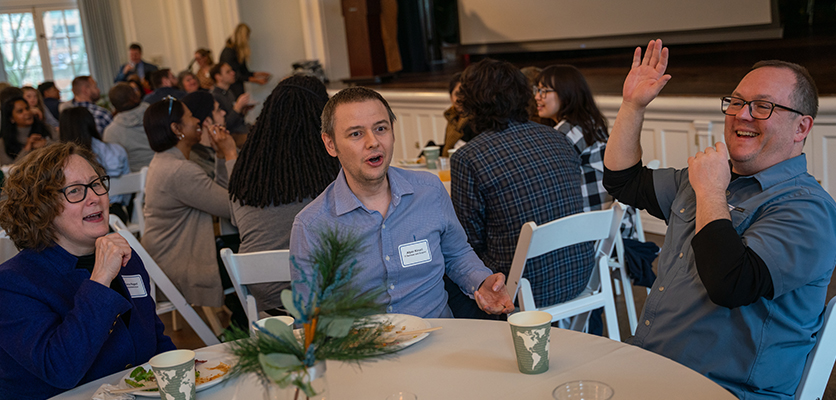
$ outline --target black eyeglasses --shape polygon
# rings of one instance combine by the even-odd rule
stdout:
[[[544,96],[550,92],[555,92],[555,90],[554,89],[546,88],[540,88],[536,86],[532,86],[533,94],[535,97],[539,94],[540,96]]]
[[[77,184],[69,185],[59,190],[59,191],[63,193],[66,199],[70,203],[78,203],[84,201],[87,195],[87,188],[91,189],[96,195],[101,196],[107,194],[109,190],[109,176],[105,175],[97,178],[88,184]]]
[[[736,115],[748,104],[748,110],[753,119],[764,120],[770,118],[773,112],[776,107],[800,114],[801,115],[806,115],[806,114],[791,108],[768,101],[762,100],[758,100],[746,101],[736,97],[727,96],[721,98],[721,109],[724,114],[733,116]]]

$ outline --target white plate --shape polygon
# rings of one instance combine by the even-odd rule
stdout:
[[[208,368],[216,367],[221,361],[231,366],[231,356],[222,356],[215,352],[207,353],[204,357],[200,351],[195,351],[196,355],[196,360],[206,360],[206,362],[196,366],[196,369],[201,372],[201,377],[209,377],[221,373],[221,371]],[[210,388],[224,381],[228,377],[228,372],[224,376],[196,386],[197,392]],[[157,391],[155,392],[145,391],[140,391],[136,392],[132,392],[133,395],[143,397],[154,397],[159,398],[161,394]],[[128,388],[129,386],[124,379],[129,379],[131,374],[136,367],[129,370],[120,380],[118,384],[119,388]],[[146,363],[141,366],[147,370],[151,369],[150,364]]]
[[[388,320],[393,326],[392,333],[396,333],[417,330],[430,328],[432,327],[430,323],[422,318],[410,315],[400,314],[383,314],[373,317]],[[406,348],[424,339],[429,335],[429,331],[415,336],[403,336],[390,344],[393,345],[397,345],[401,348]]]
[[[426,164],[425,162],[421,163],[418,163],[416,159],[410,159],[408,160],[399,160],[398,162],[398,166],[404,168],[426,168]]]

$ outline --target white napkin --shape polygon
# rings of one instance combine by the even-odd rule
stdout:
[[[122,389],[116,385],[104,384],[98,389],[92,397],[92,400],[134,400],[135,396],[129,393],[113,394],[109,393],[109,390],[113,390]]]

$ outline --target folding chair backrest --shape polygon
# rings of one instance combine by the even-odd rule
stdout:
[[[539,226],[532,222],[524,223],[520,234],[506,285],[509,296],[513,299],[517,294],[519,283],[524,271],[525,261],[558,249],[576,244],[591,241],[599,241],[596,246],[596,255],[600,253],[609,254],[615,243],[614,235],[618,233],[623,210],[619,203],[615,202],[611,208],[607,210],[587,212],[571,215]]]
[[[203,321],[158,265],[142,246],[134,235],[128,230],[121,229],[116,231],[127,240],[130,246],[140,257],[151,280],[155,282],[157,286],[174,305],[186,321],[203,341],[207,346],[221,343],[213,332]]]
[[[806,364],[798,387],[796,393],[796,400],[816,400],[822,398],[836,360],[836,319],[833,314],[836,313],[836,296],[829,301],[824,313],[824,322],[817,336],[817,341],[807,358]]]
[[[15,256],[19,251],[12,241],[8,236],[5,230],[0,230],[0,264]]]
[[[120,176],[121,177],[111,178],[109,192],[110,196],[125,194],[134,194],[134,205],[131,223],[127,227],[131,232],[142,234],[144,231],[144,215],[143,211],[146,179],[148,167],[143,167],[140,171]]]
[[[223,248],[221,252],[221,256],[239,299],[244,306],[252,329],[252,323],[258,320],[258,315],[255,298],[251,295],[247,285],[259,283],[286,282],[291,281],[290,269],[289,250],[277,250],[234,254],[230,248]]]

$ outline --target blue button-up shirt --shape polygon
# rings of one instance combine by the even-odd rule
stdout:
[[[775,165],[755,175],[740,177],[728,185],[727,196],[732,223],[746,245],[762,258],[769,270],[774,288],[773,299],[762,298],[750,305],[731,309],[716,305],[710,300],[697,272],[691,242],[695,234],[696,198],[688,179],[688,170],[658,170],[653,173],[656,197],[668,223],[665,243],[659,258],[659,275],[647,300],[633,343],[681,363],[707,376],[742,399],[793,398],[808,354],[815,343],[815,336],[822,325],[826,292],[836,260],[836,203],[806,171],[806,158],[801,155]]]
[[[334,182],[308,206],[296,216],[291,233],[290,252],[305,274],[311,274],[310,254],[319,244],[319,232],[331,228],[356,235],[361,241],[353,282],[362,293],[382,288],[386,290],[379,299],[389,313],[399,313],[431,318],[452,316],[447,305],[447,296],[442,278],[445,272],[469,297],[491,273],[473,251],[456,216],[449,196],[437,177],[425,172],[407,171],[391,167],[388,171],[391,199],[385,218],[378,212],[365,207],[349,188],[342,169]],[[410,243],[413,248],[426,249],[430,253],[425,257],[408,257]],[[294,282],[294,291],[307,294],[308,288]],[[295,282],[300,278],[300,271],[292,267],[292,277]]]

